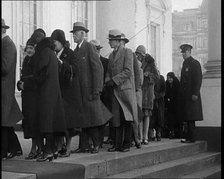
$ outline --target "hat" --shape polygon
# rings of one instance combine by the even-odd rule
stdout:
[[[33,39],[31,38],[29,38],[26,43],[26,46],[30,45],[33,46],[35,45],[35,43]]]
[[[127,43],[130,41],[125,37],[125,34],[123,33],[121,33],[121,40],[124,40],[126,44]]]
[[[142,45],[139,45],[136,49],[135,53],[139,53],[144,56],[145,56],[146,52],[146,48]]]
[[[59,29],[57,29],[53,31],[51,35],[52,40],[56,40],[62,43],[62,45],[65,45],[66,42],[65,35],[64,31]]]
[[[187,51],[187,50],[191,50],[193,47],[191,45],[187,44],[183,44],[180,46],[181,52],[182,53],[183,53]]]
[[[72,33],[76,31],[82,30],[86,32],[87,34],[89,31],[82,22],[75,22],[73,25],[73,30],[70,31],[70,33]]]
[[[45,38],[44,34],[42,32],[38,31],[34,31],[34,32],[31,37],[35,44],[39,43],[41,40]]]
[[[115,29],[111,30],[109,30],[109,34],[108,39],[111,40],[121,40],[121,32],[119,30]]]
[[[174,72],[168,72],[167,75],[168,76],[172,78],[176,77],[175,76]]]
[[[91,40],[90,43],[94,45],[97,49],[99,49],[104,48],[100,45],[100,41],[97,39],[93,40]]]
[[[2,28],[9,29],[7,28],[11,28],[10,27],[6,25],[4,19],[2,19]]]
[[[39,32],[40,32],[44,34],[44,37],[46,37],[46,33],[45,32],[42,28],[39,28],[33,31],[35,32],[32,33]]]

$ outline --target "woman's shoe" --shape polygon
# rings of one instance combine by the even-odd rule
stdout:
[[[100,152],[99,151],[99,146],[95,146],[97,147],[94,147],[91,151],[92,154]]]
[[[144,145],[148,145],[148,140],[144,139],[142,144]]]
[[[69,157],[71,153],[71,151],[66,151],[65,153],[61,154],[59,154],[59,157]]]
[[[18,152],[13,153],[15,152],[11,153],[9,153],[6,159],[10,159],[15,157],[16,156],[21,156],[22,155],[22,151],[16,151]]]
[[[27,160],[31,160],[36,158],[37,154],[37,153],[30,152],[28,156],[24,158]]]
[[[53,157],[53,153],[51,154],[43,154],[42,157],[37,159],[36,161],[39,162],[43,162],[49,160],[49,162],[53,160],[54,156]]]
[[[54,159],[57,159],[59,154],[58,151],[54,152],[53,155]]]
[[[135,146],[136,146],[137,149],[140,149],[141,147],[141,142],[136,142]]]

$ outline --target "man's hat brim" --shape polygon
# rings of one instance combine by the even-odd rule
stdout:
[[[77,26],[73,28],[74,29],[69,32],[72,33],[73,33],[77,31],[82,30],[86,32],[87,34],[89,31],[89,30],[85,28],[80,26]]]
[[[120,40],[126,41],[124,42],[127,43],[130,41],[126,38],[124,38]]]
[[[6,25],[3,25],[2,28],[7,29],[11,28],[10,27]]]

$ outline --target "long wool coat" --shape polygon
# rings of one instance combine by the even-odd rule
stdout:
[[[74,50],[75,57],[78,61],[79,77],[80,86],[81,90],[82,106],[82,120],[80,120],[76,127],[86,128],[89,127],[94,127],[98,126],[103,125],[108,122],[112,115],[102,102],[100,98],[96,99],[98,100],[93,100],[92,97],[93,93],[102,92],[103,86],[103,67],[98,54],[97,53],[95,46],[84,40],[80,48]]]
[[[66,128],[66,124],[64,116],[64,111],[63,102],[60,89],[59,81],[58,64],[58,60],[54,52],[51,48],[52,43],[50,38],[46,38],[39,42],[36,47],[34,56],[38,59],[35,59],[37,63],[35,67],[35,77],[37,82],[38,88],[38,120],[40,124],[40,131],[43,133],[64,132]]]
[[[20,110],[16,100],[15,97],[15,75],[16,69],[17,53],[15,45],[9,36],[5,36],[2,40],[2,45],[1,54],[2,52],[1,59],[1,125],[6,127],[10,127],[14,126],[17,122],[23,119],[23,116]]]
[[[185,59],[182,66],[180,84],[180,93],[181,113],[181,119],[184,121],[188,121],[190,120],[195,121],[199,121],[203,120],[202,108],[200,91],[202,80],[202,75],[201,66],[199,62],[192,57],[188,57],[190,58]],[[192,95],[196,95],[198,96],[198,100],[196,101],[192,101]]]
[[[144,76],[142,88],[142,108],[144,109],[148,109],[153,110],[153,101],[155,97],[154,94],[154,87],[155,83],[159,80],[159,74],[156,68],[156,67],[153,66],[153,64],[149,63],[145,58],[142,63],[143,74],[147,72],[151,75],[147,76],[144,75]]]
[[[59,78],[62,96],[64,104],[65,116],[67,127],[68,128],[72,128],[77,127],[77,125],[81,119],[82,115],[81,116],[82,110],[82,105],[81,90],[79,82],[79,79],[77,59],[75,59],[74,52],[69,48],[64,48],[64,49],[59,58],[63,61],[62,65],[59,61]]]
[[[24,59],[22,67],[22,73],[20,81],[24,82],[24,89],[21,93],[22,99],[22,112],[24,116],[22,123],[23,130],[24,134],[24,138],[30,138],[37,137],[39,134],[39,130],[37,118],[37,101],[38,97],[37,92],[37,85],[34,78],[33,74],[35,65],[35,59],[32,57],[26,56]]]
[[[109,56],[109,60],[108,69],[105,80],[106,82],[112,79],[116,85],[116,86],[113,90],[114,95],[119,103],[123,111],[124,115],[126,121],[136,121],[138,120],[137,113],[137,106],[135,88],[134,78],[133,59],[133,54],[131,50],[122,46],[119,46],[115,56],[113,56],[113,51]],[[117,107],[113,107],[113,103],[112,106],[112,112],[114,116],[113,120],[112,121],[112,125],[116,127],[120,125],[120,119],[119,108]]]

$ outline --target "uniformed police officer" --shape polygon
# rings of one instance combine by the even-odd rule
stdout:
[[[202,80],[202,75],[201,66],[199,62],[191,56],[191,52],[192,46],[188,44],[184,44],[180,46],[181,52],[184,60],[181,71],[180,87],[180,91],[181,113],[181,117],[182,121],[186,123],[186,133],[185,137],[181,141],[181,142],[186,143],[190,143],[195,142],[195,121],[201,121],[203,120],[201,99],[200,92],[200,91]]]

